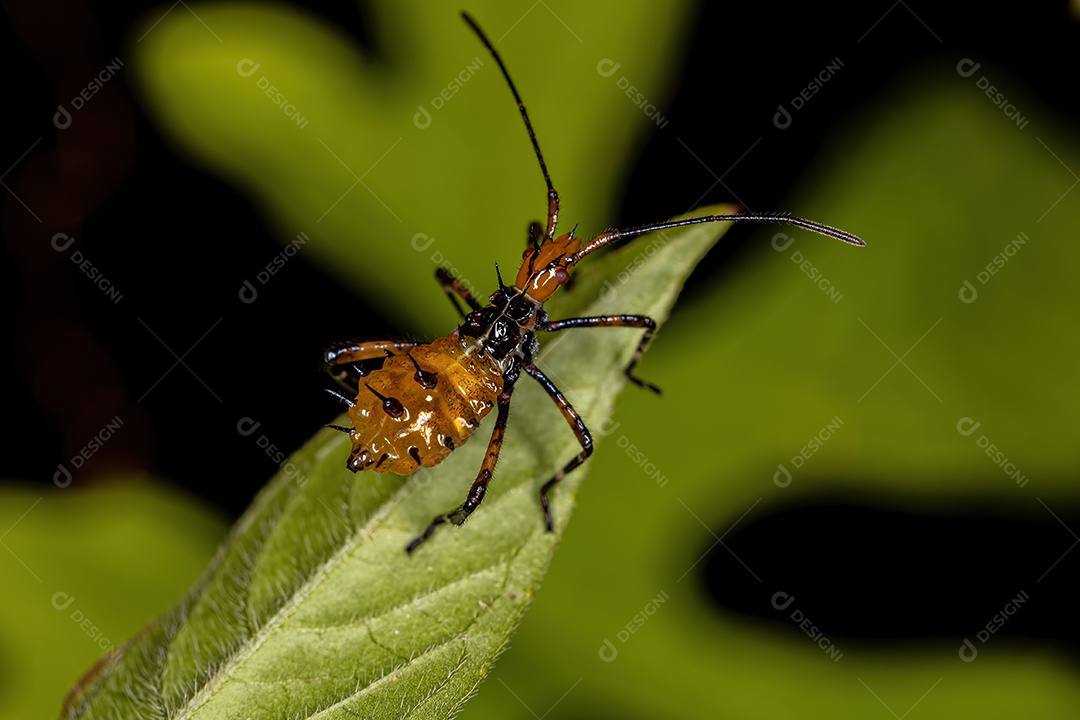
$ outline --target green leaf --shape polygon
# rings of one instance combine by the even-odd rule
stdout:
[[[1032,596],[1031,614],[1066,602],[1075,541],[1054,514],[1077,532],[1076,428],[1080,426],[1080,336],[1077,332],[1080,200],[1073,173],[1080,167],[1080,145],[1075,130],[1031,97],[1014,99],[1032,121],[1021,130],[969,80],[917,76],[886,90],[891,101],[838,130],[807,175],[806,190],[785,206],[860,234],[869,246],[860,252],[781,228],[760,228],[756,252],[717,282],[683,298],[643,369],[665,387],[662,409],[632,391],[621,399],[606,449],[596,455],[587,493],[537,601],[488,687],[462,715],[473,720],[545,717],[693,718],[892,717],[942,720],[959,717],[1073,718],[1080,701],[1075,660],[1066,647],[1010,624],[984,647],[974,635],[1021,589]],[[1001,595],[973,595],[969,624],[944,635],[896,639],[841,636],[812,610],[829,600],[739,553],[762,583],[737,565],[729,582],[760,589],[763,607],[778,590],[797,596],[796,604],[770,621],[717,606],[703,589],[705,552],[728,557],[724,543],[749,524],[769,519],[781,527],[787,508],[851,502],[930,517],[985,512],[1046,521],[1046,552],[1023,555],[1031,580],[1011,586],[1001,574]],[[756,553],[800,553],[824,578],[860,577],[864,557],[868,573],[894,575],[897,588],[917,588],[931,608],[942,590],[920,562],[872,562],[877,545],[853,531],[850,558],[814,555],[795,544],[755,545]],[[836,416],[844,424],[799,471],[791,458]],[[976,442],[985,434],[1031,481],[1022,488]],[[1021,231],[1032,239],[993,276],[985,268]],[[994,562],[979,538],[958,537],[945,555],[965,549]],[[838,303],[799,265],[805,259],[844,296]],[[794,609],[843,654],[836,661],[793,613]],[[977,662],[965,662],[958,653],[965,635],[980,647]],[[973,436],[958,433],[957,422],[966,416],[983,423]],[[780,231],[797,238],[781,252],[769,241]],[[794,472],[789,486],[773,481],[780,462]],[[964,302],[965,279],[978,289],[977,302]],[[1076,624],[1066,615],[1060,627],[1065,638]]]
[[[444,527],[410,556],[403,549],[434,516],[460,503],[481,462],[493,417],[488,418],[471,441],[438,467],[407,477],[347,471],[348,437],[328,429],[319,433],[284,466],[238,523],[206,573],[186,599],[107,660],[77,691],[64,717],[236,718],[241,717],[450,717],[477,688],[532,600],[571,512],[585,468],[573,473],[554,491],[555,532],[544,532],[537,488],[578,451],[577,441],[542,388],[522,381],[513,399],[510,425],[499,466],[486,501],[462,528]],[[718,222],[641,238],[614,253],[582,263],[574,286],[548,305],[553,317],[636,312],[664,321],[688,273],[727,226]],[[569,330],[552,336],[537,360],[590,424],[603,426],[626,379],[622,371],[640,339],[639,329]],[[695,214],[730,212],[732,208],[716,207]]]

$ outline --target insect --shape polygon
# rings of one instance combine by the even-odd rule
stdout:
[[[584,241],[571,232],[556,236],[559,201],[526,108],[498,52],[474,20],[464,12],[462,17],[494,58],[516,102],[547,187],[547,224],[529,223],[523,261],[513,285],[506,285],[496,267],[498,288],[483,306],[458,279],[441,267],[435,276],[463,321],[451,334],[428,343],[397,341],[370,341],[331,348],[324,355],[325,370],[351,392],[356,399],[328,390],[347,406],[351,427],[329,426],[350,435],[353,444],[346,466],[354,472],[369,470],[405,475],[438,464],[470,438],[488,412],[496,409],[496,419],[480,470],[462,505],[438,516],[405,548],[410,554],[442,524],[461,525],[483,501],[501,451],[514,387],[523,374],[538,382],[554,402],[582,447],[579,453],[541,487],[539,495],[547,531],[553,527],[549,496],[554,487],[593,453],[593,440],[585,423],[560,390],[532,361],[539,348],[536,334],[580,328],[624,327],[644,330],[625,372],[630,382],[659,394],[659,388],[636,377],[634,370],[657,328],[654,319],[641,315],[611,315],[550,320],[543,308],[545,301],[570,279],[570,271],[585,257],[598,250],[654,231],[712,222],[788,223],[859,247],[865,244],[857,236],[836,228],[782,214],[713,215],[603,233]],[[371,370],[362,364],[382,359],[381,367]]]

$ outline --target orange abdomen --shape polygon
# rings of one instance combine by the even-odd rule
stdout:
[[[454,334],[387,358],[382,368],[360,379],[356,404],[348,410],[353,428],[353,447],[348,466],[354,471],[368,469],[405,475],[416,471],[420,466],[429,467],[436,465],[467,440],[495,403],[504,385],[501,368],[488,357],[478,359],[467,354],[458,336]],[[426,383],[417,378],[417,365],[425,375]]]

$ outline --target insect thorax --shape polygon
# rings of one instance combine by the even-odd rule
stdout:
[[[517,288],[504,286],[491,295],[487,306],[469,313],[458,329],[457,333],[469,354],[489,359],[499,365],[505,378],[516,380],[522,366],[530,363],[539,346],[533,331],[538,322],[547,321],[541,304],[530,298]]]

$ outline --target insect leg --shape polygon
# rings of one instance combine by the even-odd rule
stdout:
[[[582,447],[582,451],[554,476],[543,485],[540,491],[540,497],[545,519],[546,529],[550,532],[553,528],[553,522],[549,507],[548,494],[552,487],[560,481],[570,472],[583,463],[593,453],[593,442],[590,432],[577,412],[557,387],[532,363],[524,367],[525,372],[535,379],[548,393],[556,404],[571,427]]]
[[[633,372],[642,355],[646,349],[656,329],[656,322],[650,317],[638,315],[612,315],[601,316],[570,318],[537,325],[536,330],[551,332],[572,328],[591,327],[640,327],[646,329],[634,354],[626,368],[625,373],[628,379],[637,385],[657,393],[661,392],[658,387],[636,377]]]
[[[357,364],[367,360],[384,359],[389,351],[412,348],[424,344],[419,342],[399,341],[370,341],[341,346],[329,349],[323,354],[323,366],[327,373],[346,389],[356,393],[356,378],[366,375],[362,368],[357,367]]]
[[[450,523],[456,525],[461,525],[466,519],[482,502],[491,479],[502,447],[509,412],[510,400],[514,386],[514,381],[508,378],[498,399],[498,412],[486,454],[477,477],[470,489],[465,501],[462,505],[433,519],[425,531],[406,547],[406,551],[410,553],[427,540],[439,525]]]
[[[466,314],[462,309],[454,295],[460,297],[473,311],[480,310],[481,306],[462,282],[443,267],[438,267],[435,274],[437,280],[457,312],[464,318]]]

